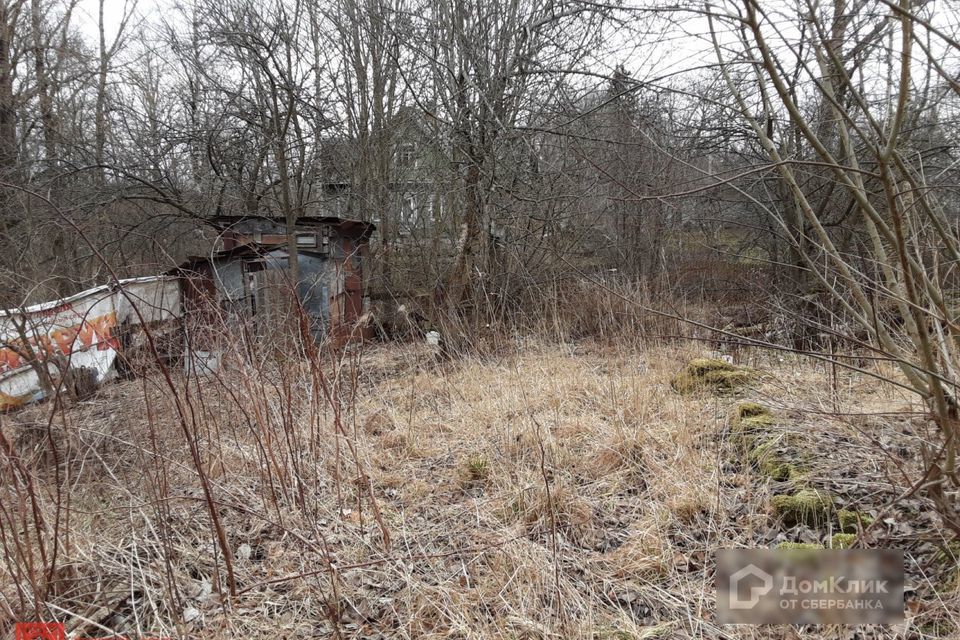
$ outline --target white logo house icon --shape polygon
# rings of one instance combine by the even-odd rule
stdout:
[[[753,565],[750,564],[730,575],[729,580],[730,599],[729,608],[735,610],[751,609],[759,602],[760,598],[770,592],[773,587],[773,576]],[[757,584],[749,586],[749,598],[741,599],[739,586],[742,581],[751,579],[752,577]]]

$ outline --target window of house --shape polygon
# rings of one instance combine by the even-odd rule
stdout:
[[[415,161],[415,148],[413,144],[406,143],[399,146],[397,153],[397,166],[401,168],[412,167]]]
[[[296,237],[296,243],[298,247],[309,248],[315,248],[317,245],[317,241],[316,234],[310,233],[298,233]]]
[[[402,196],[400,207],[400,230],[401,234],[406,234],[410,232],[411,228],[417,224],[417,204],[415,198],[409,195]]]

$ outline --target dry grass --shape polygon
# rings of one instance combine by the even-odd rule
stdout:
[[[677,394],[670,381],[688,361],[708,354],[692,346],[525,345],[503,355],[438,364],[419,346],[374,347],[328,372],[338,411],[331,410],[306,366],[292,363],[228,364],[220,380],[176,380],[231,549],[238,595],[227,596],[226,565],[170,393],[154,378],[109,385],[95,399],[56,413],[47,434],[48,406],[1,418],[35,490],[44,525],[3,529],[7,561],[0,564],[0,617],[34,617],[41,590],[40,616],[65,620],[74,631],[102,635],[105,629],[196,638],[324,637],[495,638],[786,638],[782,629],[724,628],[714,623],[711,554],[716,548],[830,540],[835,528],[786,527],[771,517],[770,498],[796,489],[762,475],[731,435],[730,417],[739,402],[753,400],[772,410],[783,456],[804,469],[804,483],[835,495],[838,507],[874,515],[905,486],[899,467],[908,466],[926,424],[876,413],[917,409],[893,390],[856,375],[833,377],[810,362],[753,355],[744,363],[760,372],[738,395]],[[916,595],[907,627],[877,632],[877,637],[957,637],[958,594],[932,564],[910,568]],[[883,513],[884,520],[860,535],[860,545],[904,547],[919,562],[944,554],[935,519],[919,499]],[[26,571],[11,554],[14,538],[33,548],[37,532],[49,551],[57,539],[56,572]],[[5,508],[30,496],[7,463],[3,497]],[[791,638],[846,638],[842,629],[795,629]],[[874,439],[892,454],[879,455]]]

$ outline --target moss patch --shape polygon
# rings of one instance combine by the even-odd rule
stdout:
[[[857,511],[853,511],[844,509],[840,509],[837,513],[837,518],[840,529],[843,533],[857,533],[859,524],[865,528],[873,523],[873,518],[866,514]]]
[[[921,635],[920,637],[939,638],[944,638],[955,637],[954,635],[956,628],[949,619],[940,619],[924,623],[917,628]]]
[[[719,393],[728,393],[745,384],[753,377],[753,371],[738,367],[721,360],[700,358],[692,360],[684,370],[671,379],[671,387],[679,393],[689,393],[703,390],[707,390]]]
[[[834,549],[847,549],[852,547],[855,542],[857,537],[855,533],[837,533],[832,536],[831,541],[831,547]]]
[[[823,545],[816,543],[788,542],[782,542],[777,545],[777,549],[786,550],[815,550],[824,549]]]
[[[738,443],[749,464],[761,474],[775,481],[781,482],[801,480],[804,475],[795,463],[782,453],[784,447],[779,445],[789,443],[792,439],[788,433],[773,435],[770,428],[777,423],[769,409],[756,402],[744,402],[737,405],[731,418],[732,433],[741,436]]]
[[[773,422],[771,413],[766,407],[754,402],[745,402],[739,404],[736,408],[734,414],[734,421],[739,422],[748,419],[766,419],[771,423]]]
[[[776,481],[796,480],[802,475],[796,466],[790,462],[784,460],[775,450],[779,440],[773,439],[754,447],[748,451],[748,458],[751,464],[762,474]]]
[[[736,407],[735,414],[737,419],[741,419],[753,417],[766,416],[770,416],[770,411],[764,406],[754,402],[743,402]]]
[[[731,421],[731,425],[734,432],[746,435],[756,433],[774,425],[775,421],[771,413],[768,409],[757,403],[750,402],[746,402],[738,405],[735,410]]]
[[[761,472],[773,480],[783,482],[796,478],[800,474],[792,464],[775,460],[764,463],[760,468]]]
[[[825,492],[812,489],[804,489],[792,495],[777,495],[772,497],[771,504],[773,515],[782,520],[787,527],[803,524],[816,528],[828,523],[834,514],[834,502],[832,496]]]
[[[935,557],[937,563],[940,563],[949,566],[957,566],[958,562],[960,559],[960,540],[955,540],[948,543],[938,551]]]

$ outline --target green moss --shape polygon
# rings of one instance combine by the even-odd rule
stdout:
[[[834,514],[834,502],[832,496],[825,492],[812,489],[804,489],[792,495],[777,495],[772,498],[771,505],[774,516],[780,518],[787,527],[803,524],[816,528],[829,522]]]
[[[956,566],[960,557],[960,540],[954,540],[941,547],[935,557],[936,562],[948,565],[949,566]]]
[[[772,461],[765,464],[761,467],[761,472],[765,475],[776,481],[784,482],[795,478],[799,475],[794,466],[789,463]]]
[[[750,370],[738,367],[721,360],[707,359],[700,359],[692,360],[684,370],[675,376],[671,381],[672,388],[679,393],[688,393],[703,390],[709,390],[719,393],[729,392],[746,383],[752,378],[753,374]]]
[[[831,547],[834,549],[847,549],[852,547],[856,540],[857,536],[855,533],[835,533],[831,539]]]
[[[955,592],[960,591],[960,568],[952,572],[947,574],[947,579],[940,581],[941,591],[946,592]]]
[[[769,410],[759,404],[751,402],[746,402],[738,405],[735,410],[731,421],[731,425],[734,432],[744,434],[751,434],[760,432],[775,424],[775,421]]]
[[[777,545],[777,549],[786,550],[815,550],[824,549],[823,545],[816,543],[786,542],[782,542]]]
[[[743,432],[754,431],[758,431],[768,427],[773,426],[775,422],[772,416],[757,416],[741,419],[738,424],[739,430]]]
[[[786,481],[799,478],[801,475],[798,469],[791,463],[783,460],[776,452],[776,446],[779,440],[774,439],[765,442],[749,450],[748,458],[752,465],[756,467],[760,473],[776,481]]]
[[[865,513],[843,509],[837,511],[837,518],[841,531],[845,533],[856,533],[860,524],[865,528],[873,523],[873,518]]]
[[[737,420],[741,420],[749,418],[770,416],[770,411],[760,404],[753,402],[743,402],[738,405],[735,410],[735,416]]]
[[[917,628],[921,635],[920,637],[928,638],[944,638],[955,637],[955,633],[956,629],[952,622],[948,619],[939,619],[922,624]]]

